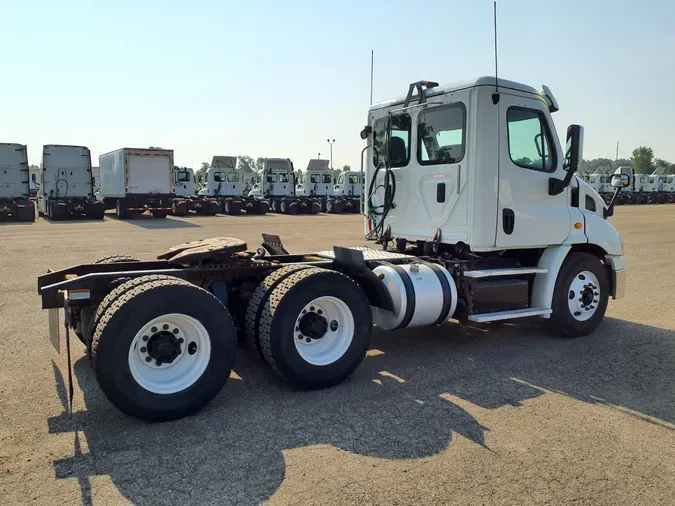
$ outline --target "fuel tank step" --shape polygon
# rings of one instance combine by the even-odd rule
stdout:
[[[526,309],[511,310],[494,312],[490,313],[474,314],[468,316],[468,320],[478,323],[484,323],[496,321],[527,317],[548,315],[552,313],[552,309],[536,308],[524,308]]]
[[[505,276],[547,273],[547,269],[535,267],[516,267],[518,268],[494,269],[470,270],[464,272],[464,277],[475,278],[481,278]]]

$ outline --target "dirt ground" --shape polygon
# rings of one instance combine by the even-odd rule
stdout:
[[[571,341],[542,335],[534,324],[500,325],[463,332],[457,324],[389,333],[375,332],[368,358],[346,383],[324,392],[292,391],[250,351],[241,348],[232,377],[215,400],[195,416],[164,424],[146,424],[122,415],[101,395],[81,346],[74,345],[75,394],[72,417],[66,411],[67,369],[64,355],[57,355],[48,342],[46,316],[36,292],[36,276],[49,268],[59,269],[108,254],[127,253],[150,259],[175,243],[213,236],[237,236],[257,248],[263,231],[280,234],[290,251],[314,251],[340,245],[364,244],[359,216],[303,216],[148,218],[123,223],[110,216],[103,222],[0,224],[0,504],[127,504],[150,505],[257,504],[268,500],[273,504],[509,504],[670,505],[675,494],[675,282],[675,205],[619,207],[613,221],[623,235],[630,269],[626,299],[610,302],[607,318],[593,335]]]

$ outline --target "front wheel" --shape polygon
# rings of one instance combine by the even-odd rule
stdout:
[[[572,252],[565,261],[558,275],[553,296],[551,316],[547,323],[549,333],[565,337],[577,337],[589,334],[598,326],[605,314],[609,298],[609,283],[606,268],[597,257],[588,253],[576,253]]]
[[[121,411],[138,418],[159,421],[181,418],[197,411],[217,394],[229,376],[234,358],[236,343],[235,328],[229,312],[221,302],[208,292],[188,282],[177,279],[148,281],[128,290],[108,306],[97,325],[92,339],[91,358],[96,377],[105,395]]]

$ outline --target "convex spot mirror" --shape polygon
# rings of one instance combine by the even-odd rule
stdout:
[[[624,188],[630,185],[630,174],[620,173],[622,174],[613,174],[611,178],[611,186],[617,188]]]

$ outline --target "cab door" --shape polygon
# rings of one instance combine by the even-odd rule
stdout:
[[[549,195],[549,178],[563,179],[565,175],[563,168],[563,156],[549,112],[543,101],[501,92],[499,104],[500,137],[499,158],[498,207],[496,245],[500,247],[535,247],[563,243],[570,233],[571,219],[568,203],[568,188],[558,195]]]

